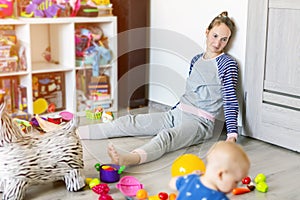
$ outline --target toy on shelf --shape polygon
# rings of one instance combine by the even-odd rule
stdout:
[[[12,17],[13,15],[14,5],[14,1],[12,0],[0,0],[0,18]]]
[[[18,52],[25,47],[21,44],[18,44],[17,39],[15,27],[14,25],[1,25],[0,28],[0,73],[14,72],[21,71],[26,71],[26,66],[23,65],[23,60],[22,55]],[[1,6],[2,4],[0,2],[0,16],[1,14]]]
[[[36,114],[43,114],[53,112],[61,111],[66,109],[65,90],[65,74],[62,72],[54,72],[52,73],[46,73],[36,74],[32,76],[32,83],[33,105],[33,113]]]
[[[89,5],[93,7],[96,7],[98,10],[98,15],[101,16],[109,16],[113,15],[112,12],[112,3],[111,5],[110,0],[88,0],[87,3]]]
[[[27,16],[33,17],[31,16],[38,17],[48,17],[50,18],[55,17],[57,13],[60,8],[58,4],[56,4],[51,0],[32,0],[30,4],[26,6],[26,14],[24,13],[23,12],[23,16]]]
[[[195,171],[201,171],[201,173],[204,173],[206,168],[205,165],[205,163],[197,156],[193,154],[185,154],[176,158],[172,165],[171,169],[171,173],[172,177],[176,176],[180,176],[192,173]]]

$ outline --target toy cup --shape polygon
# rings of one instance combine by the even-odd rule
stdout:
[[[120,168],[120,166],[119,165],[111,164],[104,164],[100,166],[100,178],[101,182],[109,183],[113,183],[119,181],[120,179],[120,173],[118,173],[118,171]]]

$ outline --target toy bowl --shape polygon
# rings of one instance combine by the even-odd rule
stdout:
[[[143,184],[140,184],[140,183],[135,177],[131,176],[125,176],[121,178],[119,182],[116,186],[125,196],[132,197],[136,196],[137,191],[141,189],[143,189]]]
[[[109,183],[113,183],[119,181],[120,179],[120,173],[119,175],[118,171],[120,168],[120,166],[119,165],[111,164],[104,164],[100,166],[100,178],[101,182]]]

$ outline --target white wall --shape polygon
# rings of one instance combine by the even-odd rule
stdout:
[[[248,0],[243,0],[239,1],[233,0],[209,0],[188,0],[184,1],[180,0],[151,0],[151,9],[150,24],[152,30],[150,34],[150,61],[149,80],[150,84],[149,89],[149,99],[161,103],[169,105],[174,105],[178,100],[184,89],[185,79],[188,74],[190,60],[196,54],[205,48],[205,31],[212,19],[223,11],[228,11],[228,15],[235,21],[237,28],[237,32],[232,45],[228,53],[234,56],[239,63],[241,71],[241,80],[243,76],[245,57],[246,34],[247,16],[247,8]]]

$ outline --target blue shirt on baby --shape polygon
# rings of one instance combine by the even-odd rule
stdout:
[[[177,200],[229,200],[225,194],[221,192],[208,188],[202,184],[201,179],[200,181],[200,176],[196,174],[190,174],[190,175],[179,177],[176,182],[176,187],[178,191],[178,195],[176,199]]]

